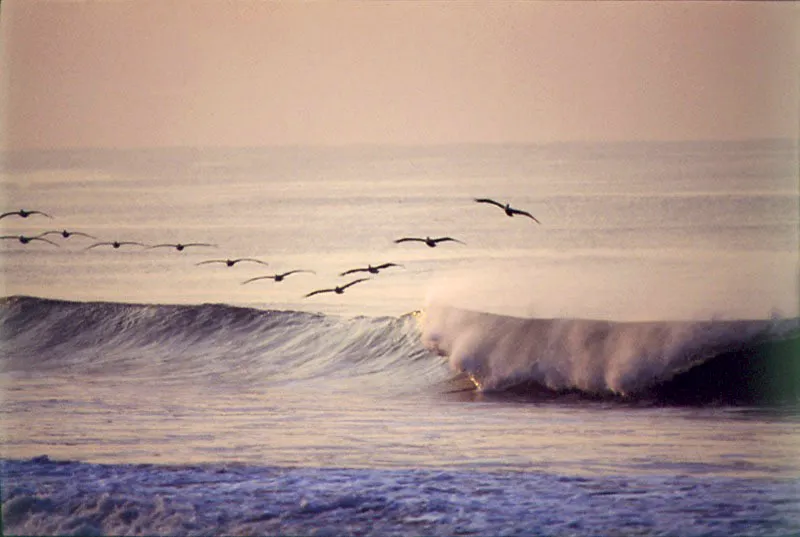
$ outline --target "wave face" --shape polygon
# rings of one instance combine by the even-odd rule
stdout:
[[[434,306],[426,310],[423,322],[423,344],[439,354],[448,357],[452,368],[467,374],[483,392],[512,392],[544,397],[562,396],[566,393],[600,398],[645,399],[668,403],[735,403],[784,402],[794,404],[800,401],[800,319],[663,322],[618,322],[576,319],[525,319],[471,311],[445,306]]]
[[[159,305],[69,301],[15,296],[0,300],[0,332],[3,336],[2,373],[26,376],[115,377],[158,384],[200,383],[222,389],[253,389],[290,383],[324,383],[328,387],[346,384],[359,390],[374,390],[389,394],[425,389],[476,388],[482,394],[514,393],[541,400],[581,398],[685,404],[800,403],[800,319],[663,322],[618,322],[577,319],[527,319],[432,305],[420,316],[346,318],[305,312],[265,310],[216,304],[190,305]],[[439,356],[447,356],[450,368]]]
[[[427,381],[436,382],[452,376],[439,358],[428,351],[420,343],[418,321],[413,313],[398,317],[361,317],[349,319],[302,312],[262,310],[215,304],[193,305],[143,305],[101,302],[76,302],[15,296],[0,301],[0,328],[4,341],[4,358],[0,363],[3,372],[24,375],[61,374],[92,376],[113,375],[164,382],[198,381],[237,387],[325,379],[366,378],[377,387],[418,385]]]

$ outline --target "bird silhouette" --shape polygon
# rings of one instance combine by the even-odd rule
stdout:
[[[50,230],[52,231],[47,231],[39,235],[40,237],[52,234],[59,234],[64,238],[68,238],[74,235],[83,236],[94,239],[98,238],[83,232],[70,231],[66,230],[57,231],[59,230]]]
[[[323,293],[332,292],[338,294],[342,294],[347,288],[360,282],[369,280],[371,278],[361,278],[352,281],[344,285],[335,287],[330,289],[322,289],[313,291],[309,293],[304,296],[306,298],[314,295]]]
[[[431,238],[429,237],[422,238],[412,237],[404,237],[394,241],[395,243],[399,243],[411,241],[422,242],[431,248],[436,247],[439,242],[453,241],[462,244],[466,244],[461,241],[450,237]]]
[[[252,278],[242,282],[242,284],[246,284],[256,280],[267,279],[272,279],[276,282],[280,282],[287,276],[297,273],[314,273],[314,271],[308,270],[298,269],[278,274],[261,276]]]
[[[158,248],[163,247],[169,247],[174,248],[178,251],[183,251],[185,248],[190,247],[201,246],[216,247],[218,246],[214,244],[204,243],[188,243],[184,244],[180,243],[174,244],[159,244],[147,247],[150,249]]]
[[[348,270],[341,273],[340,272],[340,276],[344,276],[350,274],[360,272],[367,272],[372,274],[376,274],[382,269],[393,267],[401,267],[403,266],[398,264],[392,263],[385,263],[380,265],[375,266],[369,265],[364,268],[357,268]]]
[[[231,267],[238,263],[243,262],[252,262],[264,265],[268,265],[268,263],[257,259],[251,258],[239,258],[235,259],[218,259],[202,261],[195,265],[201,265],[215,263],[224,263],[227,267]]]
[[[114,249],[118,249],[124,245],[136,245],[146,247],[146,245],[142,243],[133,241],[112,241],[108,242],[99,242],[91,245],[86,248],[86,250],[101,246],[107,245],[113,247]]]
[[[41,211],[36,210],[30,211],[25,210],[21,209],[17,211],[7,212],[0,215],[0,219],[10,216],[14,215],[19,216],[23,218],[26,218],[34,214],[40,214],[49,218],[54,218],[51,216]]]
[[[526,216],[532,219],[537,223],[541,224],[541,222],[537,219],[529,212],[513,208],[508,203],[504,204],[488,198],[474,198],[474,201],[481,203],[487,203],[498,207],[504,210],[505,214],[510,217],[517,215],[521,215]]]
[[[40,236],[33,236],[29,237],[27,236],[20,235],[16,236],[4,236],[0,237],[0,239],[14,239],[18,241],[23,244],[27,244],[34,240],[38,240],[43,241],[49,243],[58,247],[58,244],[48,239],[46,239]]]

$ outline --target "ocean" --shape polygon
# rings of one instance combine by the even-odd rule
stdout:
[[[2,217],[0,327],[3,351],[0,360],[0,475],[3,535],[572,535],[799,535],[800,529],[800,196],[798,147],[793,140],[726,142],[574,143],[508,146],[193,148],[14,152],[3,155],[3,211],[38,210],[47,214]],[[489,198],[533,214],[513,216],[475,198]],[[433,247],[401,238],[451,237]],[[342,272],[390,263],[378,271]],[[45,238],[21,243],[16,236]]]

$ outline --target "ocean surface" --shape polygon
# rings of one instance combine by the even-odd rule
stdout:
[[[2,218],[0,316],[0,475],[3,535],[637,535],[800,535],[800,186],[797,142],[776,140],[739,142],[576,144],[501,146],[79,150],[4,154],[1,182],[5,212],[23,209],[48,213]],[[529,212],[540,222],[475,200],[484,196]],[[393,242],[402,237],[453,237],[432,249],[421,242]],[[52,233],[24,244],[16,239],[65,230],[89,235]],[[342,272],[393,262],[379,272]],[[259,277],[302,269],[278,281]],[[326,291],[363,277],[340,293]],[[112,240],[142,243],[111,247]]]

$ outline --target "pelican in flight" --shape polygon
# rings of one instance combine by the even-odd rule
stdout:
[[[251,262],[258,263],[264,265],[268,265],[268,263],[257,259],[251,258],[239,258],[235,259],[222,259],[206,260],[195,264],[200,265],[215,263],[224,263],[227,267],[231,267],[240,262]]]
[[[340,276],[344,276],[350,274],[360,272],[367,272],[371,274],[377,274],[382,269],[393,267],[401,267],[403,266],[398,264],[392,263],[385,263],[380,265],[375,266],[369,265],[365,268],[361,268],[351,269],[344,272],[340,273]]]
[[[185,244],[179,243],[175,244],[159,244],[148,247],[148,249],[152,249],[162,247],[167,247],[174,248],[178,251],[182,251],[188,247],[201,246],[216,247],[218,246],[214,244],[204,243],[187,243]]]
[[[510,217],[517,215],[521,215],[529,217],[537,223],[541,224],[541,222],[537,219],[529,212],[513,208],[507,202],[505,205],[494,200],[486,198],[475,198],[474,201],[481,203],[487,203],[498,207],[504,210],[505,214]]]
[[[73,235],[83,236],[94,239],[98,238],[86,233],[73,231],[69,231],[65,229],[60,231],[56,230],[46,231],[38,236],[45,236],[51,234],[60,234],[64,239],[68,238]]]
[[[34,240],[38,240],[46,242],[56,246],[60,246],[58,244],[48,239],[42,238],[41,235],[28,237],[29,236],[18,235],[20,236],[4,236],[0,237],[0,239],[14,239],[18,241],[23,244],[27,244]]]
[[[429,237],[422,238],[410,237],[404,237],[394,241],[395,243],[399,243],[411,241],[423,242],[430,248],[436,247],[439,242],[444,242],[449,241],[456,242],[462,244],[466,244],[461,241],[450,237],[431,238]]]
[[[40,214],[49,218],[54,218],[51,216],[43,212],[37,210],[29,211],[22,209],[17,211],[7,212],[0,215],[0,219],[10,216],[14,215],[19,216],[23,218],[26,218],[34,214]]]
[[[276,282],[281,282],[286,276],[297,273],[310,273],[314,274],[314,271],[308,270],[298,269],[278,274],[255,277],[247,280],[241,283],[246,284],[253,281],[264,279],[272,279]]]
[[[86,250],[101,246],[107,245],[113,247],[114,249],[118,249],[124,245],[136,245],[146,247],[146,245],[142,243],[133,241],[112,241],[108,242],[99,242],[91,245],[86,248]]]
[[[305,298],[318,294],[329,292],[333,292],[337,294],[342,294],[347,288],[360,282],[369,280],[371,278],[361,278],[352,281],[344,285],[335,287],[330,289],[322,289],[313,291],[305,295]]]

